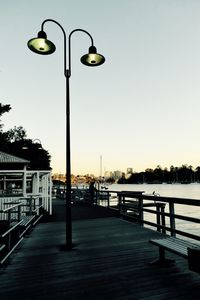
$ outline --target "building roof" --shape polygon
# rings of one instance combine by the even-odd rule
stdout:
[[[0,152],[0,163],[15,163],[28,164],[29,162],[28,160],[20,158],[19,157],[8,154],[1,151]]]

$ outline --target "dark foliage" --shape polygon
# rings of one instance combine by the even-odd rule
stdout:
[[[0,119],[0,151],[2,151],[15,156],[26,159],[30,161],[29,168],[33,170],[47,170],[51,169],[50,164],[50,155],[47,150],[46,150],[38,143],[34,143],[35,140],[27,139],[26,130],[21,126],[17,127],[16,125],[13,129],[8,130],[8,131],[4,133],[2,129],[3,125]],[[9,112],[11,108],[10,105],[4,105],[0,102],[0,118],[5,112]]]
[[[136,172],[131,174],[130,177],[126,178],[123,176],[119,179],[118,183],[132,184],[147,183],[151,184],[156,183],[156,184],[163,183],[181,183],[185,184],[195,182],[200,182],[200,169],[199,165],[194,171],[192,166],[187,166],[186,164],[179,167],[177,167],[171,166],[169,171],[166,167],[164,170],[159,166],[153,170],[154,169],[146,169],[145,172],[136,173]]]

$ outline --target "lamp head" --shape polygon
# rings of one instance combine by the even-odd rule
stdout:
[[[81,61],[84,65],[89,66],[98,66],[104,63],[105,61],[105,59],[103,55],[97,53],[97,50],[95,46],[91,46],[89,49],[89,53],[84,55],[84,56],[81,57]]]
[[[49,40],[48,41],[47,36],[45,32],[44,31],[40,31],[39,33],[38,31],[38,36],[37,38],[33,38],[29,40],[27,44],[30,50],[34,52],[35,53],[39,54],[44,55],[52,54],[56,49],[55,45]]]
[[[22,148],[23,150],[27,150],[28,148],[28,146],[27,145],[23,145]]]
[[[37,139],[35,139],[31,142],[36,145],[39,150],[43,149],[42,146],[42,145],[40,140],[36,138]]]

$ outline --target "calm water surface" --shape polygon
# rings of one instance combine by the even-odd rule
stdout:
[[[153,192],[154,191],[162,196],[171,197],[184,198],[195,199],[200,200],[200,183],[194,183],[190,184],[113,184],[109,186],[109,190],[124,191],[145,191],[145,194],[152,194]]]

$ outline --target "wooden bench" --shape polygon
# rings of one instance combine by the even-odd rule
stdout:
[[[38,207],[37,205],[33,211],[32,209],[32,213],[35,215],[35,219],[33,223],[33,226],[35,226],[43,216],[43,213],[41,213],[42,208],[43,210],[43,205],[38,205]]]
[[[34,205],[34,209],[32,209],[32,205],[29,205],[29,210],[22,211],[22,207],[25,206],[22,202],[16,203],[18,202],[10,202],[4,203],[7,207],[3,209],[0,213],[7,214],[6,219],[0,223],[0,261],[0,265],[3,264],[23,239],[23,236],[40,220],[43,215],[39,213],[43,205]]]
[[[23,197],[19,199],[23,201],[25,200],[27,202],[22,204],[22,207],[26,209],[23,209],[22,213],[25,214],[22,218],[23,220],[24,218],[23,226],[25,226],[29,225],[30,221],[34,227],[43,216],[42,212],[41,214],[41,210],[43,207],[43,205],[39,204],[40,203],[36,204],[36,201],[39,197],[39,195],[32,195],[29,197]],[[33,219],[30,217],[32,216],[36,217],[35,218],[34,222],[32,222]]]
[[[22,229],[22,232],[20,232],[20,237],[21,237],[29,230],[32,225],[35,218],[35,215],[31,215],[29,216],[23,216],[20,224],[20,228]]]
[[[1,242],[0,249],[1,255],[2,253],[4,254],[0,256],[0,264],[3,264],[5,261],[15,249],[19,244],[22,240],[23,238],[19,236],[19,227],[22,221],[23,220],[20,220],[21,209],[20,211],[21,203],[13,202],[9,202],[7,203],[3,203],[6,205],[10,205],[1,211],[1,212],[5,214],[7,213],[7,220],[3,221],[3,230],[1,230],[0,236]],[[13,213],[15,216],[17,213],[17,219],[12,217]]]
[[[153,239],[149,240],[150,243],[159,247],[159,258],[151,263],[156,265],[163,266],[169,266],[172,262],[173,264],[174,260],[168,259],[165,256],[165,250],[169,251],[182,257],[188,259],[189,270],[194,271],[200,273],[200,246],[196,245],[193,243],[174,237],[168,236],[163,238]]]

